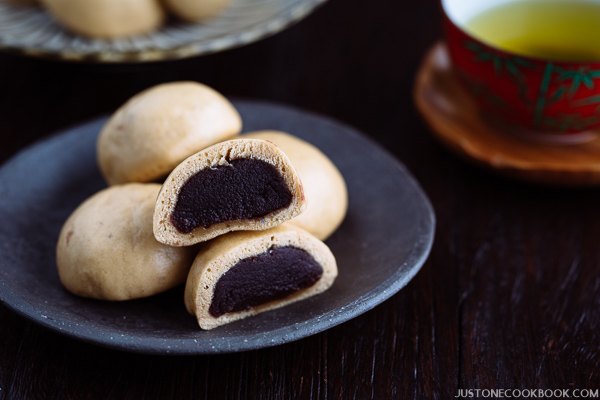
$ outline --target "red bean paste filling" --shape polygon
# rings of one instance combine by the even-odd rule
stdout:
[[[227,313],[243,311],[268,302],[282,299],[301,290],[312,286],[322,277],[323,269],[309,253],[302,249],[290,246],[284,247],[275,247],[264,253],[241,260],[224,274],[216,284],[209,312],[215,318]]]
[[[275,167],[265,161],[253,159],[237,159],[232,161],[226,166],[220,166],[203,169],[191,177],[183,186],[179,194],[175,208],[170,218],[172,223],[180,233],[189,233],[199,227],[208,228],[216,224],[228,221],[261,218],[275,211],[289,206],[292,201],[292,195],[282,176]]]

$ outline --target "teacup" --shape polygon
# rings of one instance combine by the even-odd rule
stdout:
[[[454,69],[459,79],[481,108],[482,112],[508,123],[518,131],[531,133],[551,141],[576,141],[580,138],[589,137],[594,130],[600,126],[600,60],[563,61],[542,57],[520,54],[498,47],[491,38],[478,37],[468,32],[467,25],[477,15],[498,9],[506,4],[532,0],[493,0],[485,1],[463,0],[440,0],[445,16],[444,21],[447,45]],[[544,7],[543,1],[538,1],[536,7]],[[586,0],[599,5],[600,0]]]

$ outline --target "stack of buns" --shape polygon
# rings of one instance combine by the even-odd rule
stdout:
[[[57,246],[57,263],[60,280],[66,289],[76,295],[103,300],[120,301],[152,296],[185,283],[184,303],[188,311],[195,316],[201,328],[209,329],[322,293],[332,285],[338,273],[334,255],[323,241],[335,232],[345,217],[348,203],[346,185],[340,172],[327,156],[314,146],[292,135],[276,131],[253,132],[241,135],[242,121],[234,106],[219,93],[204,85],[192,82],[175,82],[151,88],[133,97],[112,116],[100,133],[97,144],[98,166],[109,186],[82,203],[65,222]]]

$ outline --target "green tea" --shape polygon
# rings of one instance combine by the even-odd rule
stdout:
[[[521,0],[493,7],[467,21],[466,28],[468,32],[481,40],[501,49],[522,55],[558,61],[600,61],[600,1],[595,2],[579,0]]]

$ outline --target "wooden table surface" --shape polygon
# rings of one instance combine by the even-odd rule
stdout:
[[[7,54],[0,54],[0,162],[28,144],[55,131],[111,111],[139,90],[164,81],[191,79],[205,82],[232,96],[277,101],[335,117],[372,136],[407,165],[429,195],[436,210],[438,225],[432,254],[420,273],[404,290],[370,312],[322,334],[279,347],[231,355],[188,357],[155,357],[123,353],[81,343],[43,329],[0,305],[0,399],[352,399],[452,399],[460,388],[598,388],[600,380],[600,191],[596,189],[559,189],[522,184],[481,171],[450,154],[433,139],[412,104],[411,93],[414,75],[427,48],[440,37],[438,4],[433,0],[406,2],[386,0],[333,0],[290,30],[255,44],[215,55],[182,61],[147,65],[108,66],[80,65],[27,59]]]

